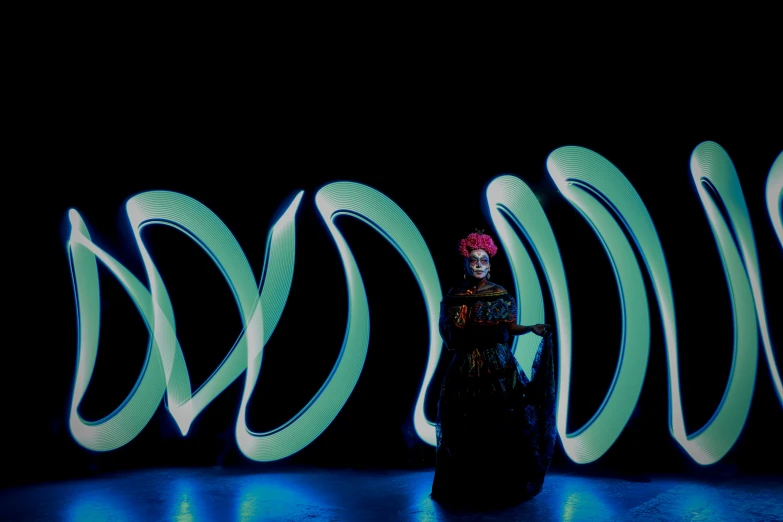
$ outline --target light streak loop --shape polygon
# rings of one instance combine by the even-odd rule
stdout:
[[[544,271],[551,293],[558,297],[554,299],[555,311],[555,323],[561,348],[561,356],[570,360],[571,330],[570,305],[564,268],[553,230],[535,194],[520,178],[512,175],[502,175],[492,180],[487,187],[486,194],[490,216],[510,263],[513,281],[516,287],[518,308],[517,318],[521,324],[537,324],[545,322],[543,295],[539,279],[532,260],[511,223],[515,225],[525,236]],[[531,377],[533,363],[540,344],[541,338],[532,334],[512,337],[512,350],[526,376]]]
[[[293,266],[293,218],[302,196],[301,191],[271,231],[268,246],[280,235],[277,244],[290,244],[290,249],[277,248],[273,253],[267,247],[265,267],[273,277],[268,290],[259,292],[252,271],[236,240],[219,218],[201,203],[185,195],[166,191],[150,191],[131,197],[125,206],[150,284],[151,292],[131,273],[92,242],[84,222],[75,210],[68,211],[72,227],[68,244],[79,322],[79,349],[76,375],[71,404],[70,427],[72,435],[83,446],[96,451],[106,451],[118,448],[133,439],[147,423],[158,406],[165,389],[169,411],[184,435],[197,414],[245,370],[248,356],[259,359],[264,344],[275,327],[282,311],[291,283]],[[225,277],[238,304],[245,328],[217,371],[192,395],[186,364],[177,338],[173,309],[164,284],[141,238],[142,228],[153,224],[172,226],[194,239],[215,263]],[[83,421],[77,412],[91,377],[98,349],[100,314],[100,297],[97,260],[101,261],[118,280],[136,304],[151,335],[144,367],[138,381],[121,406],[111,414],[96,422]],[[261,307],[268,311],[262,320]]]
[[[708,187],[717,194],[726,210],[732,228],[720,237],[716,236],[722,256],[728,250],[736,251],[741,260],[740,268],[744,278],[749,282],[752,295],[752,303],[746,303],[755,310],[764,351],[775,389],[782,406],[783,404],[783,388],[779,371],[775,359],[766,315],[758,257],[752,226],[748,210],[735,168],[729,156],[721,146],[713,142],[705,142],[696,147],[691,158],[691,167],[693,178],[713,229],[724,224],[719,219],[720,213],[714,204]],[[772,166],[767,179],[766,198],[769,213],[783,246],[783,236],[780,226],[781,201],[783,197],[783,153],[780,153]],[[777,192],[777,218],[775,218],[775,192]],[[732,283],[741,277],[738,272],[731,279]],[[727,277],[733,275],[727,272]]]
[[[109,451],[121,447],[136,437],[152,417],[165,392],[165,376],[159,350],[154,338],[150,337],[144,367],[132,390],[119,407],[99,421],[84,421],[78,413],[78,408],[88,387],[94,369],[99,341],[100,311],[100,295],[97,258],[108,268],[128,292],[139,310],[149,330],[153,315],[151,298],[148,291],[135,276],[92,242],[85,223],[76,211],[71,209],[68,214],[71,226],[68,250],[73,285],[76,293],[76,303],[78,330],[78,346],[77,365],[69,417],[69,428],[75,440],[84,447],[97,451]]]
[[[743,195],[732,163],[727,153],[716,143],[707,141],[699,144],[692,153],[690,166],[693,180],[715,239],[729,290],[733,316],[733,353],[730,374],[721,402],[713,415],[702,428],[689,435],[685,432],[682,404],[680,395],[671,398],[672,435],[696,462],[705,465],[716,463],[731,449],[743,429],[749,410],[755,383],[758,350],[757,315],[751,286],[758,269],[752,230]],[[711,192],[721,200],[728,214],[723,215]]]
[[[637,403],[645,375],[649,353],[650,331],[648,304],[643,278],[633,250],[620,224],[624,226],[642,251],[648,253],[647,264],[666,266],[652,222],[636,190],[616,167],[597,153],[581,147],[570,146],[556,149],[547,157],[547,170],[565,199],[580,212],[601,242],[612,266],[618,287],[622,318],[619,358],[613,380],[605,397],[594,416],[582,427],[573,433],[567,433],[568,403],[570,392],[571,352],[571,331],[560,332],[561,344],[558,392],[557,427],[564,448],[570,459],[577,463],[589,463],[601,457],[613,444],[627,423]],[[567,292],[564,284],[558,286],[553,296],[554,301],[563,300]],[[559,259],[553,251],[549,257],[557,262],[553,266],[559,278]],[[599,347],[604,341],[597,334],[592,344]],[[653,281],[659,284],[669,282],[657,280],[654,276]]]
[[[383,236],[400,254],[411,269],[424,298],[429,329],[429,349],[426,369],[414,410],[414,426],[421,440],[435,446],[435,424],[424,416],[424,401],[441,353],[441,341],[437,326],[441,291],[433,259],[419,231],[404,211],[385,195],[360,183],[336,182],[324,186],[315,196],[316,205],[340,253],[347,282],[348,302],[346,328],[339,356],[322,387],[303,409],[278,429],[254,434],[246,425],[247,406],[259,376],[264,348],[280,318],[292,285],[295,249],[295,216],[303,194],[299,192],[268,234],[262,275],[258,284],[240,247],[224,223],[204,205],[182,194],[164,191],[145,192],[129,199],[126,207],[150,288],[94,243],[79,213],[70,209],[71,234],[67,246],[76,300],[79,350],[69,418],[71,434],[80,445],[95,451],[110,451],[128,443],[146,426],[165,393],[168,410],[185,436],[194,418],[246,369],[245,384],[236,427],[237,444],[244,455],[255,461],[281,460],[307,446],[330,425],[354,389],[366,358],[370,332],[370,317],[365,289],[355,258],[335,222],[341,215],[361,220]],[[485,192],[492,221],[509,256],[522,324],[544,322],[543,294],[534,265],[514,226],[525,236],[540,265],[552,296],[560,345],[557,426],[567,456],[577,464],[598,460],[616,441],[638,401],[649,355],[649,307],[641,271],[629,238],[636,245],[651,280],[661,314],[669,374],[669,420],[671,435],[699,464],[711,464],[723,458],[739,437],[748,414],[755,380],[759,326],[776,393],[783,404],[783,391],[769,336],[756,249],[747,208],[734,168],[726,152],[713,142],[703,142],[691,156],[692,175],[715,238],[728,282],[734,320],[734,347],[731,373],[722,401],[710,421],[693,435],[686,434],[680,388],[673,293],[663,251],[651,218],[636,190],[616,167],[598,153],[579,147],[560,147],[547,157],[547,170],[565,198],[581,213],[601,241],[616,276],[622,315],[620,355],[612,383],[595,415],[576,432],[567,433],[572,357],[571,312],[564,268],[554,233],[535,195],[521,179],[507,174],[493,179]],[[143,227],[157,224],[174,227],[198,243],[221,271],[237,303],[244,328],[226,357],[199,389],[192,393],[185,359],[177,339],[174,312],[166,287],[140,235]],[[99,260],[120,283],[136,305],[150,334],[144,366],[132,390],[114,412],[97,421],[84,421],[77,411],[91,380],[98,351],[100,316]],[[783,153],[770,168],[765,197],[771,220],[783,247],[781,203],[783,199]],[[529,375],[539,338],[525,336],[513,339],[512,349],[523,370]],[[724,203],[725,217],[714,198]]]
[[[330,395],[329,410],[325,413],[327,422],[319,423],[324,429],[342,406],[354,387],[365,359],[369,340],[369,313],[365,289],[358,267],[347,243],[335,224],[335,220],[340,216],[348,216],[361,220],[378,232],[398,251],[411,269],[424,298],[429,330],[429,353],[424,376],[414,411],[414,428],[421,439],[432,446],[436,444],[435,426],[424,414],[425,396],[440,356],[442,342],[438,329],[438,319],[442,295],[435,264],[423,238],[413,222],[396,203],[380,192],[367,186],[352,182],[335,182],[321,188],[316,195],[316,204],[336,244],[342,260],[348,287],[349,304],[347,328],[340,357],[344,362],[335,366],[329,381],[337,390]],[[335,383],[338,371],[342,377]]]
[[[766,186],[766,202],[769,216],[782,248],[783,246],[783,152],[781,152],[774,161],[768,175]]]

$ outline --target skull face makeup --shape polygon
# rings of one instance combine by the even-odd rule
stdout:
[[[488,274],[490,267],[490,256],[484,249],[474,249],[469,252],[469,256],[465,261],[465,268],[467,273],[478,279],[484,279]]]

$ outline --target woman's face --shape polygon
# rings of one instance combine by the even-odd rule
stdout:
[[[482,279],[487,276],[490,266],[489,255],[484,249],[476,249],[469,252],[469,256],[466,261],[466,269],[467,273],[478,279]]]

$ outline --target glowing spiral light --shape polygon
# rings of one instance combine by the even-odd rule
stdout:
[[[747,209],[734,167],[725,151],[714,142],[703,142],[696,147],[691,156],[691,170],[694,182],[717,244],[729,288],[733,317],[733,358],[728,382],[719,406],[708,422],[694,434],[688,435],[685,431],[681,397],[677,395],[671,397],[670,409],[671,431],[675,439],[699,464],[711,464],[721,459],[736,442],[747,418],[755,382],[758,350],[757,317],[751,284],[758,275],[758,269],[754,242]],[[721,199],[727,212],[726,217],[721,213],[712,193]],[[669,372],[672,380],[679,379],[678,374]]]
[[[550,173],[563,194],[588,220],[601,239],[613,263],[627,258],[629,265],[634,256],[621,238],[623,230],[610,226],[609,216],[603,209],[609,209],[635,242],[649,273],[661,312],[669,371],[670,429],[673,436],[695,461],[705,465],[717,462],[729,451],[739,437],[747,417],[755,381],[757,334],[755,325],[757,311],[773,378],[780,396],[780,380],[769,343],[755,245],[746,206],[733,166],[724,150],[712,142],[704,142],[697,147],[692,155],[691,170],[717,242],[728,281],[734,318],[734,354],[729,382],[717,411],[704,427],[691,435],[686,435],[681,401],[673,295],[663,252],[651,219],[639,196],[619,171],[597,153],[578,147],[563,147],[550,154],[547,163]],[[636,375],[642,370],[641,351],[627,352],[623,345],[615,382],[595,417],[575,437],[565,433],[568,390],[568,367],[561,367],[558,408],[558,426],[567,454],[578,463],[593,460],[609,447],[624,426],[638,398],[638,388],[617,385],[625,364],[637,362]],[[629,329],[629,303],[638,307],[637,324],[630,329],[636,333],[640,327],[649,334],[648,318],[642,319],[641,306],[647,307],[646,296],[638,289],[636,270],[626,267],[625,275],[614,267],[624,311],[623,332]],[[632,392],[632,400],[614,400],[614,407],[622,408],[622,415],[610,417],[612,421],[598,427],[593,426],[612,406],[612,394],[616,388]],[[720,196],[726,208],[731,230],[707,190],[708,186]],[[595,439],[587,439],[588,430],[593,430]],[[564,364],[571,360],[563,357]]]
[[[250,267],[233,235],[217,216],[199,202],[185,195],[166,191],[150,191],[130,198],[125,206],[150,285],[150,291],[131,273],[91,241],[86,226],[76,210],[70,209],[71,232],[68,249],[76,298],[79,332],[79,350],[76,375],[71,404],[70,429],[75,440],[85,447],[97,451],[108,451],[124,445],[138,434],[156,411],[165,390],[169,411],[185,436],[196,415],[244,371],[250,356],[260,359],[260,351],[277,323],[292,279],[294,233],[293,218],[302,196],[300,192],[271,231],[264,266],[274,281],[267,291],[259,291]],[[215,263],[227,281],[238,304],[245,329],[219,367],[196,392],[192,393],[185,360],[177,338],[173,309],[164,284],[141,238],[141,228],[154,224],[172,226],[195,240]],[[98,348],[100,317],[100,295],[97,265],[99,259],[118,280],[137,306],[151,335],[144,367],[137,383],[120,406],[108,416],[96,422],[85,421],[78,415],[78,408],[91,379]],[[267,308],[262,321],[261,307]]]
[[[713,142],[705,142],[696,147],[691,158],[691,168],[694,181],[716,237],[722,258],[729,251],[736,252],[741,261],[735,272],[730,272],[728,266],[724,265],[730,284],[743,279],[749,282],[753,300],[749,303],[737,302],[736,307],[747,306],[754,309],[762,339],[764,350],[777,395],[783,406],[783,391],[780,374],[776,364],[768,326],[756,246],[749,213],[736,171],[729,156],[721,146]],[[773,164],[768,177],[767,188],[767,202],[770,215],[773,216],[771,203],[776,186],[778,194],[778,220],[780,220],[780,202],[783,191],[783,161],[780,154]],[[726,218],[731,228],[725,231],[721,227],[727,226],[713,200],[708,188],[719,198],[727,212]],[[754,326],[754,335],[747,340],[749,346],[757,347],[756,330]]]
[[[552,293],[558,297],[554,299],[556,319],[555,323],[561,348],[561,356],[570,361],[571,331],[570,306],[564,269],[553,231],[535,194],[520,178],[510,175],[504,175],[493,179],[487,187],[486,194],[491,219],[511,265],[513,280],[517,291],[518,322],[522,324],[537,324],[545,322],[543,295],[540,283],[531,258],[510,222],[515,224],[526,237],[545,272],[545,276]],[[540,344],[540,337],[533,335],[513,336],[512,351],[526,375],[531,376],[534,359]]]
[[[185,436],[194,418],[220,393],[246,369],[245,385],[235,430],[238,445],[244,456],[257,461],[277,460],[293,454],[312,442],[333,420],[353,390],[364,363],[369,340],[369,311],[361,276],[349,248],[333,221],[339,214],[359,218],[381,233],[402,255],[414,273],[425,300],[430,328],[430,354],[414,414],[414,424],[421,439],[435,445],[435,425],[424,417],[424,400],[442,348],[437,328],[441,292],[435,266],[425,242],[407,215],[390,199],[374,189],[355,183],[334,183],[321,188],[315,201],[339,249],[348,280],[349,306],[344,343],[332,371],[315,397],[285,425],[265,433],[254,433],[246,427],[246,408],[260,373],[264,347],[275,328],[287,300],[293,276],[295,244],[295,215],[303,193],[298,194],[268,234],[262,275],[258,284],[238,243],[219,218],[201,203],[181,194],[163,191],[146,192],[130,198],[126,206],[130,222],[149,282],[149,291],[135,276],[91,241],[86,225],[75,210],[68,212],[72,227],[68,245],[79,320],[79,355],[72,399],[70,424],[72,436],[83,446],[96,451],[111,451],[131,441],[148,423],[166,392],[168,410]],[[223,274],[239,306],[244,329],[225,359],[199,389],[192,393],[185,360],[177,337],[173,307],[164,283],[141,237],[142,228],[156,224],[171,226],[188,235],[202,247]],[[77,412],[92,376],[98,349],[100,317],[100,294],[97,261],[101,261],[124,287],[137,306],[151,335],[144,368],[135,386],[117,410],[97,422],[84,421]]]
[[[354,390],[365,361],[370,337],[370,313],[363,281],[351,249],[334,222],[340,215],[359,219],[380,234],[397,250],[411,269],[424,298],[429,332],[428,358],[413,414],[415,431],[426,444],[436,445],[435,424],[424,415],[424,401],[441,353],[442,341],[437,330],[441,289],[432,257],[417,227],[399,206],[381,192],[356,182],[334,182],[319,189],[314,201],[338,249],[346,276],[348,299],[347,319],[342,347],[328,378],[307,405],[282,426],[264,433],[253,433],[246,425],[247,406],[260,374],[264,348],[279,320],[291,290],[295,253],[295,218],[303,193],[299,191],[268,233],[262,272],[258,283],[239,244],[223,222],[204,205],[186,195],[165,191],[144,192],[129,199],[126,208],[149,287],[93,242],[86,225],[76,209],[68,212],[71,229],[67,249],[76,301],[78,332],[78,355],[68,423],[75,441],[95,451],[110,451],[130,442],[149,422],[165,394],[167,408],[185,436],[196,416],[245,370],[245,383],[235,433],[240,451],[252,461],[281,460],[307,446],[329,426]],[[759,329],[776,392],[783,404],[783,391],[769,336],[756,248],[747,207],[731,160],[719,145],[707,141],[695,148],[691,157],[691,173],[721,255],[733,311],[734,345],[730,377],[721,402],[712,418],[697,433],[686,435],[681,396],[673,293],[663,250],[650,215],[635,189],[617,168],[599,154],[580,147],[560,147],[547,156],[547,170],[564,197],[580,212],[602,243],[616,278],[622,315],[620,354],[612,383],[595,415],[574,433],[566,433],[571,376],[572,334],[570,303],[564,268],[554,233],[533,191],[519,178],[506,174],[490,181],[486,193],[491,219],[508,254],[518,297],[518,318],[523,325],[544,322],[543,292],[532,259],[516,230],[520,230],[540,265],[553,301],[559,344],[557,428],[567,456],[577,464],[598,460],[617,440],[638,401],[648,362],[650,334],[649,305],[642,276],[631,241],[645,264],[661,314],[669,375],[669,423],[672,436],[698,464],[710,464],[719,461],[737,441],[747,417],[755,383]],[[237,303],[243,329],[227,356],[198,390],[192,391],[185,359],[178,340],[174,311],[165,284],[141,237],[142,228],[152,225],[172,226],[199,244],[223,275]],[[100,291],[97,262],[102,263],[130,295],[150,334],[144,366],[132,390],[114,411],[98,421],[85,421],[78,412],[94,371],[100,336]],[[783,247],[783,152],[772,165],[766,185],[767,209]],[[524,336],[513,338],[512,349],[524,372],[530,375],[540,338]]]
[[[766,186],[766,203],[770,219],[782,248],[783,246],[783,151],[777,157],[772,166],[768,175]]]
[[[159,350],[154,337],[150,337],[144,368],[134,387],[120,406],[110,414],[96,422],[84,421],[78,413],[78,408],[89,385],[95,365],[99,341],[100,311],[100,295],[97,260],[102,262],[128,292],[138,308],[147,326],[151,330],[153,307],[149,292],[136,277],[92,242],[87,227],[77,212],[71,208],[68,214],[71,225],[71,233],[68,242],[68,251],[73,283],[76,294],[78,332],[78,350],[77,365],[71,401],[69,427],[72,435],[77,442],[86,448],[97,451],[109,451],[125,445],[143,429],[156,411],[166,389],[166,381]]]
[[[343,362],[337,364],[328,382],[333,382],[334,391],[322,388],[320,392],[328,396],[321,424],[325,428],[344,403],[354,387],[365,359],[370,332],[366,293],[358,267],[347,243],[334,223],[338,216],[349,216],[365,222],[382,235],[402,256],[412,271],[424,298],[429,330],[429,354],[414,413],[414,426],[419,438],[431,445],[437,444],[434,424],[425,417],[424,408],[426,393],[440,357],[442,342],[438,329],[439,306],[442,296],[438,277],[434,262],[424,240],[415,225],[396,203],[380,192],[364,185],[352,182],[335,182],[322,187],[316,195],[316,204],[336,244],[342,260],[348,285],[349,307],[345,338],[339,359]]]
[[[659,284],[668,284],[663,253],[651,220],[637,192],[617,168],[597,153],[580,147],[562,147],[552,152],[547,159],[548,171],[562,194],[585,218],[601,242],[613,269],[618,287],[622,317],[622,326],[619,357],[613,380],[605,397],[597,412],[582,428],[571,434],[567,433],[568,404],[570,391],[571,357],[571,332],[558,330],[561,343],[558,393],[557,426],[566,453],[575,463],[586,463],[596,460],[611,447],[627,423],[637,403],[645,375],[649,353],[650,331],[648,304],[643,278],[631,245],[618,222],[625,226],[641,250],[648,252],[648,265],[663,269],[664,281],[655,281]],[[549,246],[548,258],[558,282],[553,294],[556,310],[558,301],[567,302],[567,292],[559,256],[553,246]],[[672,334],[674,329],[672,314],[669,318]],[[560,309],[567,313],[566,305],[560,305]],[[545,273],[551,269],[545,263]]]

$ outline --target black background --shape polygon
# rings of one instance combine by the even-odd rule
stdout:
[[[95,242],[145,281],[124,211],[125,200],[142,191],[162,189],[188,194],[213,210],[235,235],[257,276],[261,272],[266,234],[282,208],[298,190],[306,191],[297,216],[296,261],[292,291],[282,317],[266,349],[262,371],[249,407],[248,426],[260,432],[283,424],[309,401],[330,371],[341,344],[346,318],[345,280],[337,251],[314,205],[315,192],[326,183],[342,180],[358,181],[385,193],[411,217],[432,252],[444,292],[462,276],[456,242],[476,226],[495,234],[485,210],[483,188],[498,174],[516,174],[536,191],[557,238],[569,285],[574,337],[570,431],[583,426],[601,403],[617,363],[620,324],[618,294],[607,258],[589,226],[558,193],[545,168],[546,157],[559,146],[579,145],[605,156],[632,182],[652,216],[665,252],[674,293],[686,424],[689,434],[704,426],[718,406],[729,375],[732,345],[731,307],[721,261],[689,171],[690,154],[699,143],[711,139],[726,149],[736,168],[753,224],[772,340],[779,361],[783,294],[777,274],[783,255],[766,210],[764,189],[770,167],[782,149],[778,103],[746,119],[736,115],[754,100],[685,81],[682,75],[633,72],[608,80],[588,67],[591,57],[572,52],[555,76],[545,61],[517,77],[496,68],[480,76],[481,92],[466,88],[460,73],[437,78],[427,66],[395,69],[355,64],[350,77],[313,49],[307,60],[226,61],[206,54],[204,69],[195,55],[161,57],[148,69],[132,62],[128,48],[110,66],[96,58],[71,62],[55,49],[39,78],[56,81],[56,88],[31,81],[30,114],[17,131],[23,145],[6,218],[11,235],[6,250],[11,315],[2,392],[7,407],[3,431],[4,448],[17,458],[4,465],[3,482],[46,480],[142,466],[195,465],[269,466],[244,459],[236,447],[234,429],[245,375],[240,376],[196,418],[187,437],[182,437],[163,405],[142,432],[123,448],[101,454],[81,448],[69,434],[68,418],[78,345],[74,296],[66,251],[68,208],[79,210]],[[364,223],[343,217],[337,223],[354,251],[368,293],[372,338],[359,382],[335,420],[312,444],[281,462],[339,466],[431,466],[435,450],[418,439],[412,425],[413,408],[426,364],[428,341],[424,304],[412,273],[393,247]],[[242,328],[236,306],[218,270],[194,242],[168,227],[148,227],[144,233],[171,296],[194,390],[224,358]],[[650,360],[636,414],[611,449],[595,463],[575,466],[558,446],[553,466],[577,471],[646,470],[702,471],[669,435],[666,359],[658,310],[650,292],[652,330]],[[97,420],[116,408],[134,385],[144,359],[148,335],[135,308],[117,281],[101,270],[102,317],[100,347],[94,375],[80,410],[86,419]],[[739,441],[718,465],[750,471],[779,472],[782,460],[776,429],[783,415],[761,348],[753,404]],[[493,280],[512,288],[509,263],[502,252],[493,261]],[[430,394],[426,413],[434,417],[435,396]]]

